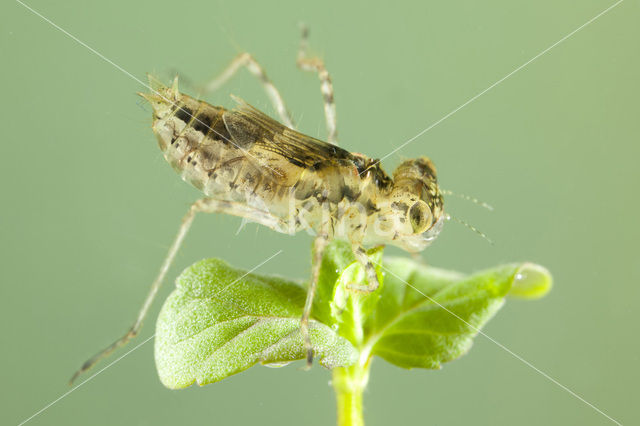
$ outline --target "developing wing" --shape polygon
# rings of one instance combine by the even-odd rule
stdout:
[[[328,143],[300,133],[283,125],[240,99],[234,98],[240,105],[232,111],[225,113],[224,118],[225,124],[234,141],[251,152],[270,153],[273,157],[278,157],[299,168],[318,168],[328,163],[340,163],[344,160],[354,161],[351,153],[334,145]]]

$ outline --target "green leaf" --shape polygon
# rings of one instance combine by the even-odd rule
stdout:
[[[186,269],[177,280],[177,287],[166,301],[159,316],[156,327],[155,355],[157,368],[162,383],[169,388],[178,389],[197,383],[201,385],[218,381],[248,368],[257,363],[278,366],[305,357],[303,342],[299,327],[306,290],[297,283],[274,277],[262,277],[232,268],[222,260],[208,259],[197,263]],[[324,366],[330,368],[353,364],[358,353],[350,342],[337,334],[333,329],[313,319],[310,323],[310,335],[316,356]]]
[[[428,267],[407,258],[386,258],[383,271],[385,285],[381,296],[380,305],[372,321],[373,329],[379,329],[392,320],[400,311],[409,309],[417,304],[425,302],[425,296],[431,297],[438,291],[462,279],[464,275],[460,273],[432,267]]]
[[[391,259],[384,264],[385,284],[377,310],[370,320],[365,324],[367,338],[363,349],[372,355],[380,356],[391,363],[404,368],[440,368],[442,363],[455,359],[468,351],[476,334],[501,307],[507,294],[523,297],[540,297],[550,289],[551,278],[545,268],[530,264],[509,264],[487,270],[465,277],[458,273],[423,266],[406,259]]]

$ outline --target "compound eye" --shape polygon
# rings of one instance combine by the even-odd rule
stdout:
[[[430,210],[428,206],[425,202],[420,200],[414,203],[408,211],[408,218],[412,226],[414,233],[419,234],[424,232],[428,229],[431,224],[432,219],[432,215]]]

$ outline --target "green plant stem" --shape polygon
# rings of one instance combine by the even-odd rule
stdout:
[[[348,367],[334,369],[332,383],[336,393],[337,409],[337,426],[364,426],[362,398],[363,400],[363,392],[368,382],[370,359],[363,362],[358,362],[352,366]]]

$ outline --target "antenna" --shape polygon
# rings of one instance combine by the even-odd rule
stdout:
[[[444,189],[440,189],[442,190],[440,192],[444,195],[453,195],[459,198],[461,198],[474,203],[490,211],[493,211],[494,209],[492,206],[474,197],[469,196],[464,194],[456,193],[452,191]]]
[[[461,219],[452,216],[448,214],[446,214],[445,219],[448,220],[452,220],[462,225],[471,230],[480,236],[487,241],[490,245],[494,245],[494,242],[484,233],[475,227],[471,225],[467,222]]]

